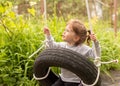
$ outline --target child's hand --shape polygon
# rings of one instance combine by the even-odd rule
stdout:
[[[44,34],[48,36],[50,35],[50,31],[48,27],[44,27]]]
[[[97,40],[95,34],[90,34],[90,37],[92,41],[96,41]]]

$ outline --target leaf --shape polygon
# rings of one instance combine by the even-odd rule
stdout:
[[[0,14],[1,14],[5,12],[4,6],[3,8],[0,4]]]
[[[29,9],[28,8],[28,12],[33,16],[35,16],[35,9],[33,8]]]
[[[14,19],[15,17],[15,13],[14,12],[10,12],[6,15],[8,16],[9,16],[9,17]]]

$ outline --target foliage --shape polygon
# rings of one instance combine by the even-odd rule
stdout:
[[[32,77],[32,67],[34,60],[32,59],[28,59],[28,56],[36,50],[40,45],[42,43],[40,39],[43,39],[43,36],[40,36],[38,35],[42,34],[37,31],[39,29],[40,31],[40,27],[33,27],[35,28],[34,30],[32,26],[31,28],[29,21],[25,20],[23,15],[19,16],[18,16],[11,10],[12,4],[9,2],[7,2],[3,4],[0,4],[0,39],[1,39],[0,42],[0,85],[19,86],[17,85],[24,86],[34,86],[36,83]],[[35,20],[34,23],[36,22]]]

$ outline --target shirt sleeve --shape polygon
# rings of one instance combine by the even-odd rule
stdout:
[[[57,42],[55,42],[53,37],[51,35],[49,36],[45,36],[46,40],[45,41],[45,47],[48,48],[58,48],[62,46],[61,43]]]
[[[94,41],[96,42],[93,42],[92,48],[88,50],[87,55],[89,57],[93,57],[94,58],[102,56],[101,55],[101,50],[100,45],[98,41]]]
[[[101,56],[101,48],[99,42],[100,41],[95,41],[93,44],[92,48],[94,52],[95,54],[96,52],[96,56],[99,57]]]

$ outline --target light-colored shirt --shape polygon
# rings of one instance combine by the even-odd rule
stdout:
[[[61,47],[65,48],[70,49],[77,52],[81,54],[87,58],[95,58],[96,54],[99,58],[101,53],[100,50],[100,46],[98,41],[94,42],[94,46],[92,46],[92,48],[84,44],[81,44],[77,46],[70,46],[65,42],[55,42],[52,36],[46,36],[46,38],[45,42],[46,48],[57,48]],[[61,72],[60,76],[63,81],[66,82],[70,82],[79,83],[81,79],[75,74],[66,69],[62,68],[61,67]],[[96,52],[96,53],[95,55],[94,49],[97,49],[95,50]]]

